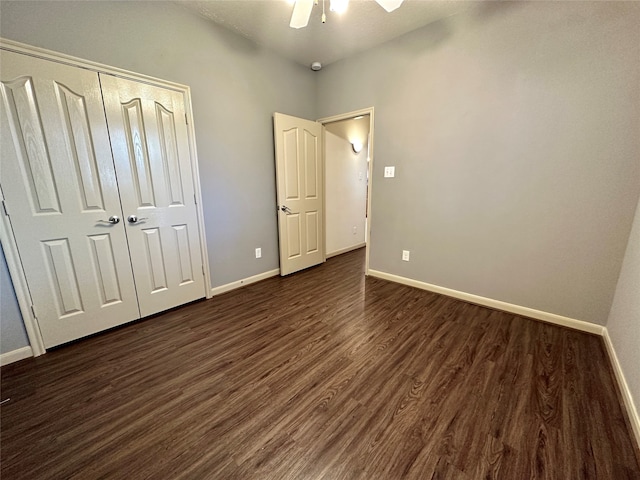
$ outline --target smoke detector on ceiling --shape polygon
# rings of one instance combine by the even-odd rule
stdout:
[[[321,70],[322,66],[321,63],[316,61],[311,64],[311,68],[313,71],[317,71]]]

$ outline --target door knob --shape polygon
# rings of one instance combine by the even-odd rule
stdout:
[[[138,222],[138,221],[142,221],[148,219],[147,217],[142,217],[140,218],[135,215],[129,215],[127,219],[129,223],[134,224]]]
[[[290,208],[285,205],[282,205],[280,209],[288,215],[295,213],[293,212],[292,212]]]
[[[114,224],[116,224],[120,222],[120,218],[117,216],[114,215],[108,218],[110,219],[107,220],[99,220],[99,222]]]

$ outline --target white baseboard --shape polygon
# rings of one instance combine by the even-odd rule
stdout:
[[[370,269],[369,275],[375,277],[452,297],[472,303],[528,317],[598,335],[603,335],[604,327],[596,324],[530,308],[492,299],[435,285],[383,272]]]
[[[221,286],[215,287],[211,289],[211,296],[219,295],[226,292],[272,277],[280,274],[280,268],[276,269],[265,272],[243,279],[232,282]]]
[[[326,259],[336,256],[355,250],[359,249],[366,246],[366,242],[362,242],[362,243],[351,246],[331,252],[326,254]]]
[[[31,346],[26,346],[21,348],[20,348],[0,355],[0,366],[4,366],[27,358],[33,357],[33,352]]]
[[[623,399],[632,428],[633,432],[635,436],[638,448],[640,448],[640,418],[630,390],[615,351],[613,344],[606,328],[604,328],[603,337],[607,352],[609,356]]]

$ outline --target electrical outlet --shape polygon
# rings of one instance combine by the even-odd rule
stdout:
[[[408,262],[410,259],[410,251],[406,250],[403,250],[402,253],[402,260]]]
[[[261,248],[256,248],[255,251],[255,257],[256,259],[261,258],[262,254],[261,253]]]
[[[353,226],[353,233],[354,235],[357,234],[357,226]]]
[[[385,166],[384,169],[384,177],[387,178],[393,178],[395,175],[395,167],[393,166]]]

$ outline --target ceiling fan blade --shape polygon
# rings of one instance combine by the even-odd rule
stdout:
[[[296,0],[293,11],[290,23],[290,27],[298,29],[307,26],[310,17],[314,2],[314,0]]]
[[[395,10],[400,7],[403,2],[403,0],[376,0],[376,2],[388,12],[391,12]]]

